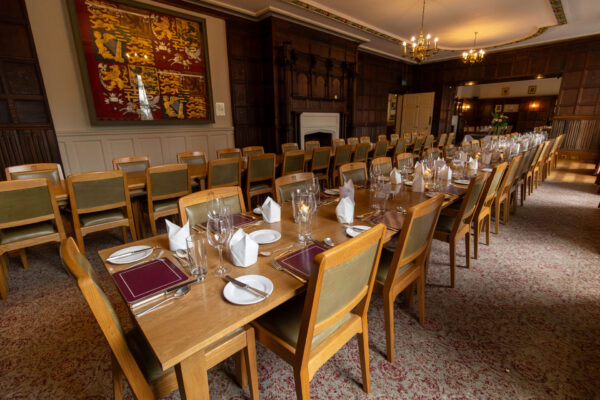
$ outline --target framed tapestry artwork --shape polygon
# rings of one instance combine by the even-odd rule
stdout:
[[[206,22],[202,19],[126,0],[68,0],[73,28],[88,104],[91,122],[98,125],[136,123],[136,124],[214,122],[207,45]]]

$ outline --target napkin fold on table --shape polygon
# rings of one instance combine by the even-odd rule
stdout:
[[[484,151],[482,154],[482,163],[485,165],[489,165],[491,162],[492,156],[492,152],[490,151]]]
[[[249,267],[257,262],[259,245],[252,238],[241,229],[238,229],[231,238],[229,242],[229,252],[231,261],[235,266],[244,267]]]
[[[415,164],[414,168],[415,176],[420,173],[421,176],[423,176],[424,172],[424,166],[421,162],[417,161]]]
[[[354,217],[354,211],[355,205],[353,200],[349,197],[345,197],[340,199],[339,203],[336,208],[336,214],[338,222],[346,224],[352,224]]]
[[[276,202],[275,202],[269,195],[262,205],[262,211],[263,219],[270,223],[279,222],[281,219],[281,206]]]
[[[476,171],[478,167],[478,160],[471,157],[469,157],[469,160],[467,164],[467,168],[471,170],[475,170]]]
[[[400,171],[396,168],[394,167],[390,173],[390,182],[393,184],[401,184],[402,182],[402,177]]]
[[[354,191],[355,193],[354,185],[351,179],[348,180],[348,181],[344,183],[344,185],[339,187],[340,199],[346,198],[350,198],[353,204],[354,204]]]
[[[419,168],[415,167],[415,173],[413,181],[412,190],[414,192],[424,192],[425,190],[424,175],[424,170],[422,165],[419,166],[422,168]]]
[[[175,251],[179,249],[186,250],[186,240],[190,235],[189,225],[189,221],[182,227],[180,227],[176,224],[173,223],[168,220],[165,220],[169,243],[169,248],[171,251]]]

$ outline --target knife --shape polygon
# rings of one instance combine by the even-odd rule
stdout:
[[[140,249],[121,254],[110,257],[105,260],[109,262],[123,258],[125,258],[135,254],[146,252],[149,250],[153,251],[158,248],[158,246],[154,246],[156,247]]]
[[[230,282],[236,286],[244,289],[256,295],[258,295],[265,298],[269,296],[269,294],[263,291],[253,287],[245,283],[235,279],[228,275],[227,276],[226,274],[225,279]]]
[[[152,296],[130,303],[129,306],[132,309],[170,294],[173,293],[182,287],[192,285],[202,281],[204,278],[198,278],[193,280],[185,282],[182,284],[173,287],[163,292],[158,293]]]

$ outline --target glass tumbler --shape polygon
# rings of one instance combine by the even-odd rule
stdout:
[[[187,249],[188,261],[190,268],[190,273],[193,278],[197,278],[200,280],[204,280],[208,271],[207,258],[206,237],[202,234],[194,234],[186,239],[186,245]]]

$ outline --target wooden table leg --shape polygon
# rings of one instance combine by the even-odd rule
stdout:
[[[208,384],[206,359],[204,350],[201,350],[184,360],[179,364],[175,366],[175,370],[177,378],[181,398],[185,400],[198,399],[209,399],[209,388]]]

